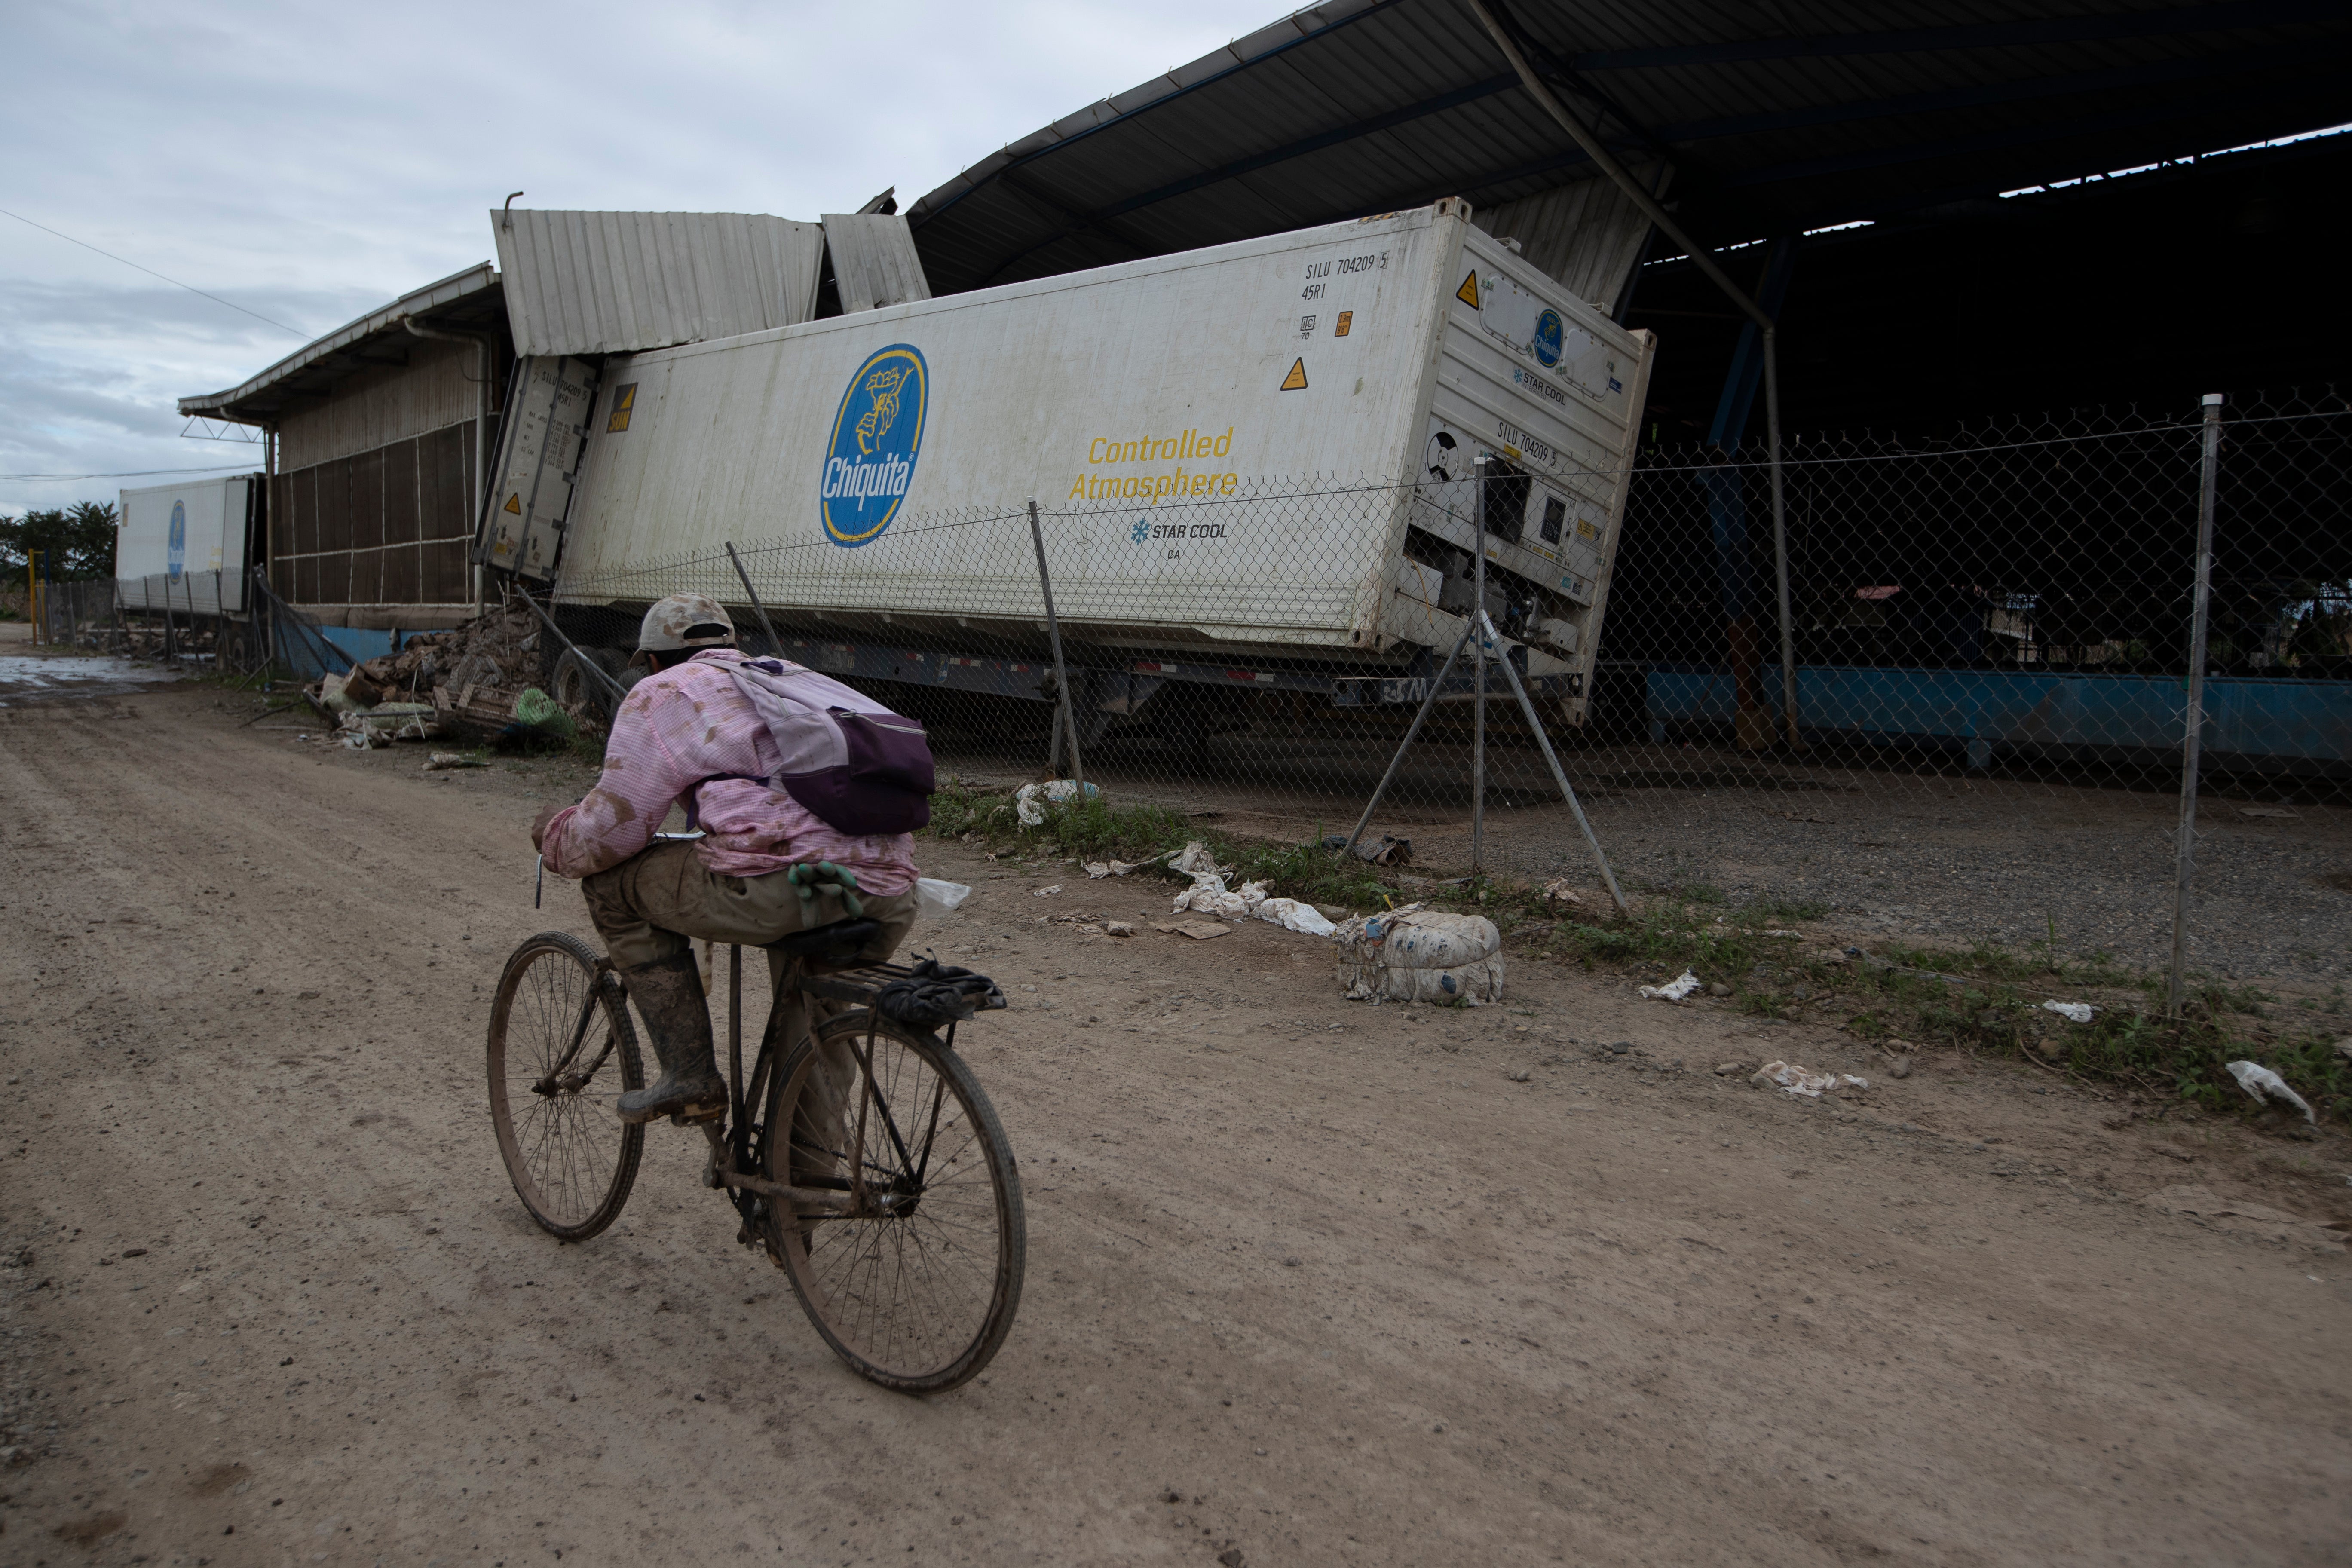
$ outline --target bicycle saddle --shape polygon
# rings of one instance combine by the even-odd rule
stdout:
[[[797,957],[819,957],[851,954],[881,929],[879,921],[870,919],[856,919],[836,921],[788,935],[767,945],[769,951]]]

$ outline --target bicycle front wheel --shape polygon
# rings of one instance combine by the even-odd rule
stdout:
[[[808,1317],[831,1347],[859,1374],[895,1390],[929,1393],[954,1388],[984,1369],[1006,1337],[1018,1305],[1025,1258],[1025,1225],[1015,1162],[992,1107],[964,1063],[936,1038],[858,1010],[824,1023],[795,1049],[771,1092],[761,1163],[766,1178],[792,1188],[793,1197],[769,1200],[768,1236]]]
[[[568,933],[544,932],[526,940],[509,959],[494,1001],[487,1045],[490,1110],[501,1156],[518,1194],[537,1225],[560,1239],[579,1242],[600,1233],[617,1215],[633,1184],[643,1149],[643,1127],[620,1121],[614,1102],[620,1092],[643,1086],[637,1043],[621,988],[599,970],[593,950]]]

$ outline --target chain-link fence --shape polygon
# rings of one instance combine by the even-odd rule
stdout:
[[[1482,703],[1465,630],[1479,605],[1621,878],[1632,889],[1802,912],[1856,932],[2038,942],[2160,964],[2169,944],[2200,480],[2200,421],[2194,407],[2174,416],[2101,415],[1975,427],[1927,441],[1870,437],[1795,439],[1784,452],[1780,530],[1765,454],[1646,449],[1632,474],[1575,473],[1546,451],[1433,452],[1428,471],[1408,481],[1270,480],[1218,493],[1183,474],[1089,500],[896,517],[857,548],[804,537],[617,566],[568,564],[562,624],[604,672],[619,675],[643,605],[664,593],[698,590],[734,606],[745,647],[766,647],[749,582],[785,656],[845,679],[925,721],[943,767],[982,788],[1069,774],[1049,618],[1067,672],[1077,767],[1114,799],[1150,804],[1236,833],[1296,843],[1348,831],[1395,762],[1368,840],[1407,839],[1415,876],[1493,874],[1599,880],[1537,733],[1496,665]],[[2198,962],[2218,973],[2291,973],[2332,985],[2352,938],[2344,825],[2352,748],[2352,533],[2344,527],[2352,413],[2336,395],[2248,401],[2224,409],[2202,745],[2208,801]],[[603,676],[556,669],[558,697],[589,705]]]

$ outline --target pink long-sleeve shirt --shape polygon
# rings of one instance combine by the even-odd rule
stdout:
[[[917,879],[911,834],[850,837],[832,828],[785,793],[761,784],[781,766],[781,756],[767,728],[723,666],[746,658],[738,649],[704,649],[688,661],[647,676],[632,689],[616,712],[599,783],[581,802],[553,816],[541,838],[546,868],[575,879],[610,868],[645,849],[670,810],[697,782],[721,773],[753,775],[704,784],[699,791],[702,862],[714,873],[748,877],[775,872],[798,862],[827,859],[856,871],[861,888],[884,895],[907,891]]]

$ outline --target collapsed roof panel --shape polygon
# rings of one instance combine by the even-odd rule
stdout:
[[[516,209],[491,213],[515,350],[521,356],[629,352],[729,337],[800,323],[813,316],[825,238],[821,226],[760,215],[713,213],[621,213]]]
[[[905,217],[874,212],[853,215],[824,215],[822,219],[824,240],[829,253],[842,312],[847,314],[932,297]]]

